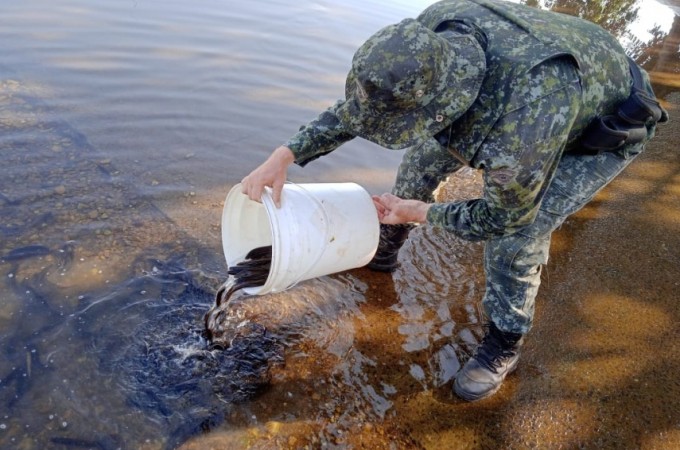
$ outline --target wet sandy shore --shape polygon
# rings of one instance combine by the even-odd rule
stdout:
[[[327,413],[329,423],[340,419],[336,439],[318,440],[321,424],[318,418],[286,420],[276,413],[283,403],[290,410],[319,407],[330,400],[322,384],[327,362],[316,360],[299,361],[299,366],[288,366],[275,378],[282,384],[293,375],[308,382],[308,396],[295,406],[295,400],[286,398],[286,387],[266,391],[248,410],[262,422],[239,430],[215,431],[187,442],[182,449],[239,448],[264,449],[287,448],[445,449],[458,448],[624,448],[663,449],[680,448],[680,368],[678,291],[680,287],[680,160],[677,147],[680,131],[672,122],[662,127],[648,150],[586,208],[568,220],[554,236],[550,261],[543,273],[543,282],[537,301],[536,323],[527,340],[520,366],[494,398],[470,404],[457,399],[452,393],[450,381],[435,389],[424,389],[404,366],[404,352],[399,334],[400,316],[392,307],[397,299],[392,277],[360,269],[354,273],[369,285],[361,308],[362,320],[357,320],[354,347],[379,363],[365,375],[395,388],[392,404],[383,420],[372,420],[358,410],[349,415],[337,410]],[[679,114],[680,96],[675,95],[668,106],[672,118]],[[312,411],[301,411],[298,417],[319,417]],[[409,355],[411,362],[424,356]]]

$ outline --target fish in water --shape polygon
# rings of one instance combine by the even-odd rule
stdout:
[[[228,269],[228,275],[233,278],[223,285],[216,295],[216,305],[220,306],[223,301],[228,301],[235,292],[245,288],[261,286],[265,284],[270,272],[272,256],[272,246],[262,246],[251,250],[246,256],[244,260],[233,266]]]
[[[40,245],[30,245],[28,246],[20,247],[12,250],[0,258],[5,261],[16,261],[28,258],[36,257],[41,256],[45,256],[51,253],[51,251],[48,247]]]
[[[213,305],[204,317],[204,332],[202,336],[208,344],[208,348],[214,350],[231,351],[235,344],[247,336],[257,336],[264,331],[264,336],[270,336],[289,347],[302,340],[313,343],[320,348],[344,348],[352,343],[351,323],[358,312],[357,303],[361,301],[362,295],[357,289],[348,288],[348,280],[325,277],[306,281],[297,285],[292,289],[260,296],[237,295],[220,306]],[[212,351],[215,355],[223,352]]]
[[[256,287],[264,285],[269,275],[272,257],[272,246],[264,246],[255,248],[248,252],[244,260],[233,266],[228,269],[229,278],[220,288],[216,293],[214,309],[219,308],[223,303],[227,304],[233,295],[240,290],[251,287]],[[213,340],[211,315],[209,311],[204,317],[205,328],[204,335],[206,339],[210,344],[210,348],[221,348],[222,346],[214,343]]]
[[[54,437],[50,439],[51,443],[67,448],[81,448],[105,450],[121,448],[119,442],[115,439],[107,436],[99,440],[94,440],[66,437]]]
[[[161,448],[176,449],[189,437],[202,433],[223,423],[232,405],[249,400],[271,384],[271,369],[283,365],[284,345],[280,337],[269,330],[272,320],[261,325],[255,320],[232,317],[240,314],[234,301],[227,312],[231,320],[215,331],[222,346],[208,347],[204,338],[202,320],[207,305],[214,300],[213,280],[196,277],[193,271],[187,270],[182,259],[163,260],[141,257],[133,263],[135,273],[144,274],[125,282],[112,298],[107,292],[107,301],[96,302],[79,313],[84,341],[93,343],[93,354],[99,355],[99,369],[105,377],[115,377],[125,396],[128,405],[144,414],[167,440]],[[57,438],[77,449],[81,438],[92,438],[88,436],[58,434]],[[139,448],[144,446],[126,442],[123,448]],[[102,445],[98,436],[93,444]]]

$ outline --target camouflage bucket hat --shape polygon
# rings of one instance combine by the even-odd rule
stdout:
[[[345,87],[346,100],[337,110],[338,119],[349,132],[390,149],[400,149],[416,145],[446,128],[469,108],[477,96],[486,68],[484,52],[476,40],[471,36],[446,31],[446,36],[434,32],[413,19],[405,19],[399,23],[385,27],[368,39],[355,53]]]

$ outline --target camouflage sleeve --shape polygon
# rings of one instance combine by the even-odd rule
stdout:
[[[579,111],[581,100],[581,91],[576,70],[572,62],[566,59],[557,59],[545,63],[527,74],[527,80],[514,95],[504,114],[494,126],[471,163],[473,167],[483,170],[484,189],[482,198],[459,202],[435,204],[430,208],[427,217],[428,222],[436,226],[440,226],[468,240],[485,240],[493,237],[511,234],[534,220],[568,139],[571,128]]]
[[[336,108],[344,102],[339,100],[336,104],[321,113],[317,118],[300,128],[301,129],[284,144],[290,148],[295,156],[295,163],[303,167],[308,163],[323,155],[330,153],[344,143],[356,137],[346,131],[337,117],[335,113]]]

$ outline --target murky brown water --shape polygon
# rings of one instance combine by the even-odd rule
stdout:
[[[401,255],[402,266],[392,277],[361,269],[308,282],[290,291],[239,304],[232,313],[268,328],[262,341],[239,343],[242,354],[217,355],[206,352],[200,322],[226,272],[221,253],[219,222],[222,201],[229,188],[299,126],[340,95],[353,50],[377,28],[421,11],[426,2],[299,2],[292,6],[283,2],[40,1],[0,2],[0,257],[0,448],[388,448],[676,448],[680,446],[680,402],[677,293],[680,279],[680,160],[677,155],[678,133],[672,122],[662,127],[647,152],[589,206],[567,222],[556,235],[537,306],[537,320],[520,367],[495,398],[475,404],[460,402],[450,391],[452,377],[480,337],[482,280],[481,246],[463,242],[428,227],[417,230]],[[605,21],[649,71],[673,119],[678,113],[680,3],[665,0],[673,9],[655,9],[657,2],[609,3],[603,17],[587,2],[555,2],[554,8]],[[291,171],[292,181],[356,181],[376,193],[388,190],[400,155],[358,141],[304,169]],[[479,185],[474,173],[464,172],[439,192],[445,198],[474,195]],[[624,33],[625,27],[647,22],[650,13],[660,27],[635,41]],[[258,362],[282,353],[285,361],[273,361],[264,373]]]

